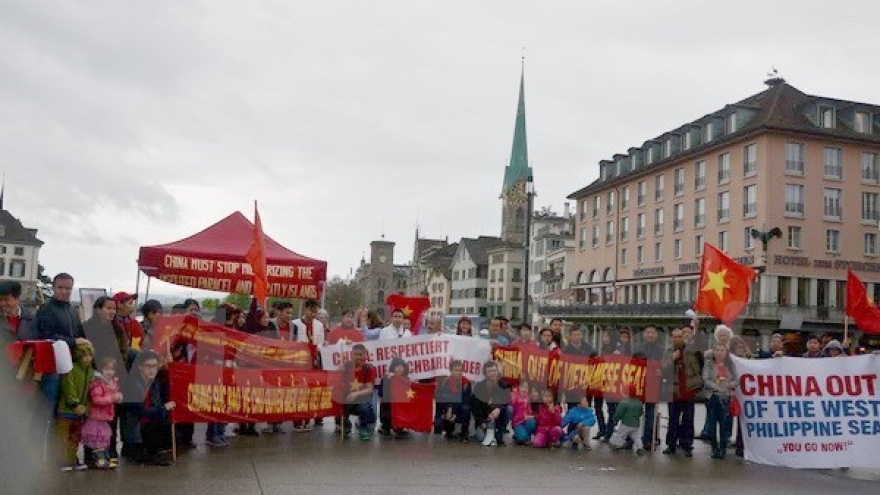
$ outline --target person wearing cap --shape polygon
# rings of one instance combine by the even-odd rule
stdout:
[[[136,350],[140,350],[144,337],[144,332],[139,322],[133,316],[136,309],[137,294],[130,294],[126,292],[118,292],[113,296],[113,300],[116,304],[116,320],[124,330],[130,348]]]
[[[836,339],[831,339],[825,346],[823,350],[824,354],[828,357],[835,357],[846,356],[846,352],[842,344]]]

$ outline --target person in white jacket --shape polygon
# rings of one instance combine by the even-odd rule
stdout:
[[[379,335],[379,340],[389,340],[406,337],[412,337],[412,332],[404,327],[405,316],[401,309],[393,309],[391,316],[391,324],[382,329]]]
[[[313,365],[315,369],[321,369],[320,356],[319,348],[324,345],[325,339],[325,328],[322,322],[315,317],[321,307],[318,302],[314,300],[307,300],[304,304],[302,316],[291,322],[294,335],[293,339],[299,342],[303,342],[308,343],[314,346],[312,355]],[[293,421],[293,430],[296,432],[308,431],[312,429],[308,421]]]

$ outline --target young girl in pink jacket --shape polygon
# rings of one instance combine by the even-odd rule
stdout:
[[[111,441],[111,422],[114,418],[116,404],[122,402],[122,395],[119,391],[116,375],[117,362],[114,358],[106,357],[99,364],[99,370],[90,384],[88,390],[91,401],[91,406],[88,411],[88,416],[82,431],[83,444],[93,450],[94,466],[100,469],[106,469],[116,467],[111,464],[107,451]]]
[[[553,391],[550,389],[545,389],[542,394],[543,403],[539,407],[537,415],[537,427],[536,432],[533,438],[532,445],[537,448],[545,448],[550,447],[557,448],[563,435],[563,430],[561,426],[562,420],[562,407],[556,403]]]
[[[529,382],[525,380],[521,380],[518,387],[511,395],[511,401],[512,415],[511,424],[513,428],[514,435],[514,439],[517,445],[526,445],[530,443],[530,439],[536,428],[536,422],[531,401],[530,386]]]

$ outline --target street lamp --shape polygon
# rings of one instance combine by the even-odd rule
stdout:
[[[523,302],[523,317],[525,322],[531,324],[531,318],[529,312],[529,306],[530,296],[529,294],[530,282],[529,278],[530,258],[531,227],[533,211],[533,201],[535,194],[533,176],[528,175],[526,185],[527,208],[526,217],[526,233],[524,241],[524,252],[525,256],[524,279]]]

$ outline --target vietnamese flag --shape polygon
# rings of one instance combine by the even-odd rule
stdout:
[[[395,376],[390,379],[391,405],[391,416],[392,428],[399,429],[407,429],[418,432],[428,433],[433,430],[434,414],[435,383],[424,384],[412,382],[405,377]]]
[[[421,317],[423,312],[431,307],[430,299],[426,296],[421,296],[409,297],[402,294],[390,294],[386,299],[386,305],[390,306],[392,310],[399,309],[403,311],[404,315],[411,323],[411,330],[414,335],[417,335],[421,322]]]
[[[708,314],[728,325],[732,324],[748,304],[751,284],[755,277],[754,269],[739,264],[711,244],[705,243],[701,267],[700,283],[694,309]]]
[[[253,236],[253,243],[247,253],[246,258],[247,262],[251,265],[253,274],[253,287],[252,294],[260,305],[265,309],[268,290],[268,284],[265,241],[260,217],[255,200],[255,216]]]
[[[865,287],[861,280],[850,270],[848,270],[847,279],[847,288],[846,315],[851,316],[854,320],[859,329],[866,333],[880,334],[880,311],[868,298]]]

